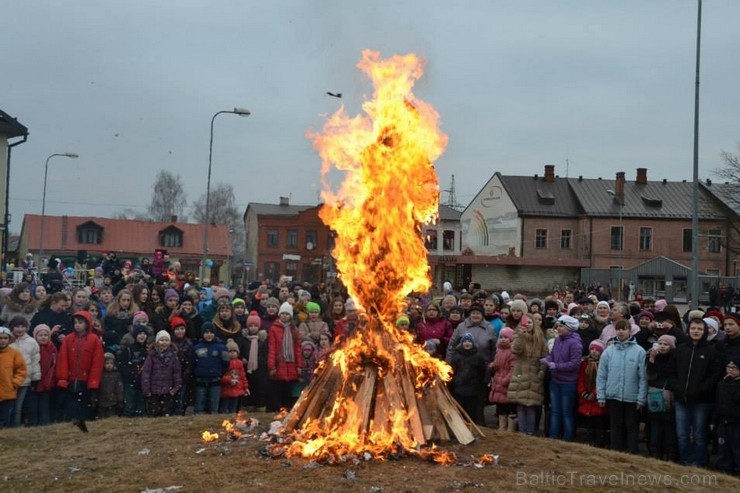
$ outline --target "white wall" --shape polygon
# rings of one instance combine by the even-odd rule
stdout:
[[[515,256],[520,256],[521,222],[518,217],[516,207],[502,185],[497,172],[481,190],[463,213],[461,219],[463,238],[463,249],[468,248],[472,249],[475,255],[487,256],[508,255],[512,248]]]

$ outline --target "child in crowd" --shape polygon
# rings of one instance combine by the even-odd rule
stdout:
[[[239,298],[235,298],[232,300],[233,314],[234,317],[241,327],[246,327],[246,320],[247,316],[246,311],[246,303],[244,299]]]
[[[319,335],[319,340],[316,355],[317,362],[321,361],[325,357],[328,355],[332,348],[332,343],[331,336],[329,332],[325,332]]]
[[[608,409],[600,406],[597,399],[596,379],[601,356],[606,348],[603,342],[595,337],[588,346],[589,353],[581,363],[577,388],[579,398],[578,407],[578,412],[582,417],[587,433],[587,443],[594,446],[601,447],[605,446],[606,432],[608,425]]]
[[[51,341],[51,331],[48,325],[40,324],[34,328],[33,335],[39,347],[40,353],[39,365],[41,374],[40,380],[31,386],[30,392],[27,397],[28,403],[28,421],[30,426],[39,425],[48,425],[51,421],[51,410],[50,406],[52,390],[56,387],[56,368],[58,351],[55,345]]]
[[[221,379],[229,364],[229,355],[226,346],[216,338],[216,326],[211,322],[204,322],[202,326],[202,340],[193,347],[195,387],[195,413],[199,414],[208,409],[209,414],[218,412],[221,389]]]
[[[327,323],[320,318],[321,307],[317,302],[308,301],[305,307],[308,315],[308,317],[305,321],[301,323],[300,328],[301,333],[305,334],[304,341],[306,337],[316,345],[318,344],[320,334],[329,330]]]
[[[227,368],[221,379],[221,386],[219,412],[223,414],[235,414],[239,409],[239,405],[241,397],[249,394],[249,388],[242,360],[239,358],[240,354],[239,347],[233,339],[228,339],[226,345],[229,357],[229,363]]]
[[[117,368],[115,355],[111,353],[104,353],[104,370],[101,377],[97,406],[97,415],[98,419],[104,419],[114,416],[118,416],[123,408],[124,398],[124,388],[120,373]]]
[[[544,378],[545,370],[539,360],[547,355],[547,349],[544,339],[544,332],[533,323],[536,318],[542,319],[542,313],[536,312],[517,328],[511,350],[516,358],[511,380],[508,388],[507,397],[510,402],[517,404],[517,420],[519,431],[529,435],[534,435],[538,429],[538,414],[542,407],[545,396]]]
[[[299,376],[298,381],[294,384],[293,393],[293,397],[295,398],[299,397],[302,391],[311,381],[317,364],[316,353],[316,345],[311,341],[303,341],[301,345],[301,357],[299,369]]]
[[[12,338],[12,333],[7,327],[0,327],[0,368],[3,368],[0,372],[0,428],[12,426],[15,401],[17,394],[17,390],[26,378],[26,367],[23,356],[19,351],[10,347],[10,342]]]
[[[124,416],[131,417],[135,417],[142,416],[145,410],[145,402],[143,394],[141,390],[141,373],[148,354],[147,337],[147,327],[141,324],[137,324],[132,327],[131,335],[134,343],[124,345],[118,353],[117,358],[118,366],[124,386]]]
[[[282,407],[289,408],[293,405],[292,388],[294,382],[298,380],[298,368],[301,356],[300,340],[298,330],[293,321],[293,309],[290,303],[286,301],[279,307],[278,318],[273,324],[268,334],[268,355],[267,364],[271,381],[268,394],[267,410],[272,412],[277,411]]]
[[[187,336],[188,326],[187,322],[181,317],[174,317],[170,320],[172,335],[172,345],[176,352],[180,366],[182,384],[179,392],[174,396],[173,415],[184,415],[188,407],[193,405],[194,387],[194,382],[191,357],[193,344]]]
[[[676,461],[678,457],[673,400],[673,393],[668,387],[668,381],[671,371],[671,358],[676,346],[676,337],[669,335],[661,335],[648,353],[647,374],[649,391],[661,390],[665,404],[665,410],[651,409],[648,404],[648,415],[650,431],[649,448],[650,455],[655,458]]]
[[[633,335],[630,320],[623,319],[615,323],[616,337],[603,354],[597,373],[597,399],[601,407],[608,407],[610,422],[610,440],[612,450],[626,451],[634,454],[638,454],[639,412],[646,405],[647,397],[646,359],[644,349],[638,345]]]
[[[169,416],[173,410],[174,396],[179,394],[182,383],[181,370],[178,357],[175,351],[171,346],[171,338],[168,332],[161,329],[156,335],[154,347],[149,353],[143,366],[141,376],[142,392],[147,401],[146,405],[148,417]]]
[[[248,342],[247,362],[246,369],[246,376],[250,393],[246,400],[247,405],[264,411],[266,404],[266,395],[268,383],[267,355],[268,351],[267,340],[267,332],[261,328],[262,321],[257,311],[252,311],[247,318],[246,323],[246,338]]]
[[[453,370],[453,395],[458,402],[468,415],[472,417],[476,415],[479,388],[485,384],[486,364],[483,358],[477,350],[475,337],[470,333],[465,333],[460,339],[459,343],[450,356],[450,365]]]
[[[725,377],[717,384],[716,401],[716,412],[718,427],[718,436],[720,445],[719,458],[717,466],[722,471],[731,475],[740,476],[740,354],[731,354],[726,357]]]
[[[35,339],[29,335],[28,328],[29,324],[28,319],[21,315],[15,315],[8,324],[15,340],[9,346],[20,352],[23,356],[26,366],[27,373],[24,382],[17,390],[17,396],[15,402],[13,421],[12,426],[17,427],[21,425],[22,419],[22,413],[26,397],[32,384],[35,386],[37,382],[41,380],[40,359],[40,351],[39,346]]]
[[[499,332],[496,354],[491,367],[493,374],[491,381],[491,388],[488,400],[496,405],[496,412],[498,419],[499,430],[507,431],[516,431],[516,404],[510,402],[507,396],[509,385],[512,377],[516,359],[511,350],[511,346],[515,333],[513,329],[509,327],[504,327]],[[526,315],[521,318],[521,324],[526,325],[528,317]]]

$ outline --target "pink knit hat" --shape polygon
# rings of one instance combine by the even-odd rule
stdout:
[[[134,325],[138,322],[136,321],[144,320],[144,323],[148,323],[149,319],[149,318],[146,312],[142,311],[137,311],[139,312],[134,313],[133,317],[132,322]]]
[[[664,299],[660,299],[655,302],[655,311],[658,312],[663,311],[667,305],[668,304],[666,300]]]
[[[39,324],[34,328],[33,333],[33,337],[36,338],[40,333],[45,331],[46,332],[50,335],[51,331],[50,327],[48,325],[44,324]]]

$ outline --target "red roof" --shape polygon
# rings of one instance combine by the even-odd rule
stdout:
[[[170,255],[203,255],[203,225],[177,222],[155,222],[132,220],[126,220],[86,216],[48,216],[44,217],[44,250],[59,252],[64,251],[77,252],[78,250],[135,253],[150,255],[157,248],[166,249]],[[208,242],[209,254],[215,257],[225,257],[234,255],[229,237],[229,228],[225,225],[210,225]],[[25,214],[21,235],[26,241],[26,248],[31,251],[39,251],[41,215]],[[102,242],[98,244],[80,243],[78,240],[77,227],[90,222],[103,228]],[[159,233],[171,227],[177,228],[183,232],[183,247],[165,247],[161,245]]]

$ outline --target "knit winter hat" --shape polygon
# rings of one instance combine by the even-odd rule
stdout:
[[[469,312],[471,313],[475,311],[480,312],[478,313],[484,314],[484,310],[482,306],[478,304],[473,304],[470,308]],[[526,308],[526,303],[525,305],[525,310]]]
[[[309,291],[305,290],[301,289],[303,290],[299,290],[298,295],[299,298],[303,296],[308,296],[309,300],[311,297],[311,295]]]
[[[356,310],[356,305],[353,299],[351,298],[347,298],[347,299],[345,302],[345,310]]]
[[[133,325],[140,325],[136,322],[143,322],[144,326],[149,320],[147,313],[143,311],[139,311],[135,313],[134,313],[132,321]]]
[[[398,317],[396,321],[396,325],[397,327],[403,324],[409,325],[410,324],[410,320],[407,315],[402,315]]]
[[[606,348],[605,344],[600,340],[599,339],[595,339],[590,343],[588,349],[590,350],[596,350],[602,353]]]
[[[672,349],[675,349],[676,345],[676,340],[675,336],[670,335],[666,334],[667,335],[663,335],[658,338],[658,342],[664,342],[669,345]]]
[[[216,328],[215,326],[212,322],[208,321],[204,322],[201,328],[201,334],[205,334],[207,332],[216,333]]]
[[[544,305],[542,300],[539,298],[534,298],[529,301],[529,306],[535,305],[538,306],[540,312],[544,309]]]
[[[638,322],[641,318],[645,317],[649,319],[652,322],[655,318],[654,314],[651,311],[647,310],[643,310],[637,315],[636,319]]]
[[[111,361],[115,362],[115,358],[116,359],[114,354],[109,352],[105,352],[107,353],[104,353],[104,360],[107,361]]]
[[[510,300],[510,296],[508,292],[506,291],[502,291],[501,294],[501,296],[504,302],[506,302]]]
[[[696,309],[697,310],[693,310],[689,311],[688,318],[689,321],[696,319],[703,319],[704,317],[704,313],[702,310]]]
[[[731,319],[735,321],[736,323],[740,324],[740,313],[725,313],[724,316],[723,321],[727,319]]]
[[[266,299],[265,305],[268,307],[272,306],[276,307],[276,308],[280,306],[280,303],[278,299],[274,297],[270,297]]]
[[[513,329],[512,331],[512,329],[508,327],[503,327],[499,333],[499,339],[504,338],[511,340],[513,340],[515,334]]]
[[[476,341],[474,336],[470,333],[466,333],[461,337],[460,344],[461,344],[465,342],[465,341],[469,341],[473,343],[474,347],[476,342]]]
[[[10,330],[8,328],[4,327],[0,327],[0,334],[7,334],[8,336],[12,336],[12,334]]]
[[[139,333],[146,333],[148,328],[144,325],[134,325],[133,327],[132,334],[135,340]]]
[[[232,306],[235,307],[239,305],[246,306],[246,301],[240,298],[234,298],[232,301]]]
[[[574,302],[573,302],[569,304],[568,303],[567,310],[566,308],[567,313],[571,313],[571,311],[573,308],[580,307],[580,305]]]
[[[314,302],[308,302],[306,305],[306,311],[310,313],[314,312],[316,313],[320,313],[321,309],[320,305],[318,303]]]
[[[286,313],[290,315],[292,318],[293,314],[293,308],[291,304],[287,302],[285,302],[280,306],[278,314]]]
[[[670,313],[663,311],[659,311],[661,312],[656,312],[654,315],[654,321],[656,322],[673,321],[673,319]]]
[[[227,340],[226,344],[227,350],[231,351],[234,350],[238,353],[239,353],[239,349],[238,344],[231,338]]]
[[[229,292],[227,289],[220,287],[215,287],[212,291],[213,294],[212,297],[215,303],[221,298],[229,298]]]
[[[525,301],[520,299],[517,299],[513,301],[509,305],[511,309],[518,309],[524,313],[527,313],[528,309]]]
[[[166,339],[170,341],[171,341],[171,338],[168,332],[164,330],[160,330],[156,335],[155,340],[155,342],[158,342],[162,339]]]
[[[706,317],[703,319],[707,326],[708,326],[714,329],[714,333],[717,334],[719,330],[719,323],[714,318],[708,317]]]
[[[186,321],[183,318],[179,317],[173,317],[170,321],[170,328],[173,330],[178,327],[186,327],[187,325]]]
[[[655,311],[658,312],[663,311],[667,305],[668,304],[666,300],[664,299],[660,299],[655,302]]]
[[[51,331],[50,327],[48,325],[44,324],[39,324],[34,328],[33,333],[33,337],[35,338],[42,332],[46,332],[50,335]]]
[[[605,301],[599,301],[596,305],[596,309],[597,309],[602,306],[604,306],[608,309],[610,309],[609,303]]]
[[[164,301],[167,302],[168,300],[172,298],[177,298],[179,301],[179,295],[176,290],[170,288],[165,291]]]
[[[252,311],[247,318],[246,323],[247,327],[252,326],[254,325],[261,326],[261,319],[259,316],[258,312],[254,311]]]
[[[720,311],[716,309],[710,309],[705,313],[705,317],[712,317],[717,318],[720,323],[722,323],[724,318],[724,314]]]
[[[558,319],[558,323],[566,326],[569,331],[574,331],[578,330],[579,326],[579,321],[575,318],[567,315],[563,315]]]
[[[310,349],[312,352],[316,350],[316,346],[313,342],[309,341],[303,341],[301,345],[301,351],[305,350]]]

